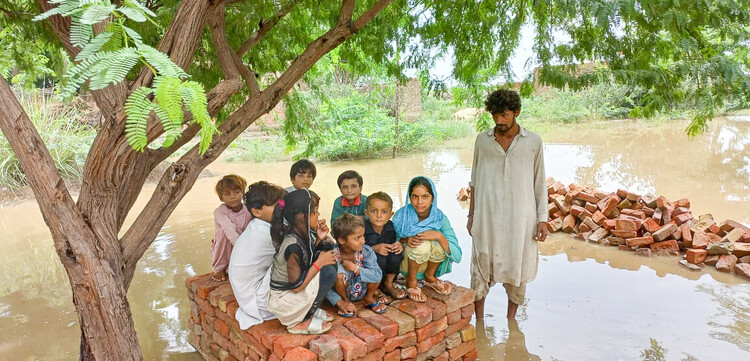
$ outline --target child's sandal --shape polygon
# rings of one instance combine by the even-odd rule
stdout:
[[[330,330],[332,326],[331,322],[326,322],[328,323],[327,327],[323,328],[323,320],[314,317],[310,319],[310,323],[307,329],[295,329],[292,327],[287,328],[287,331],[291,334],[309,335],[322,334]]]
[[[335,318],[327,312],[319,308],[313,313],[313,317],[327,322],[331,322],[335,320]]]
[[[406,288],[407,296],[412,301],[421,303],[426,302],[426,297],[421,291],[419,288]]]
[[[374,312],[378,314],[381,314],[386,312],[387,306],[379,300],[375,302],[367,305],[365,306],[370,309]]]

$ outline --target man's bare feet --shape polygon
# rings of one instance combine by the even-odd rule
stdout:
[[[315,318],[308,318],[308,319],[298,324],[291,328],[288,328],[288,332],[295,334],[318,334],[326,332],[330,329],[332,325],[330,322],[320,320],[316,320],[321,322],[321,328],[319,329],[311,328],[310,326],[314,319]]]
[[[509,300],[508,299],[507,318],[510,319],[515,319],[519,305],[514,303]]]
[[[475,307],[475,315],[477,320],[483,320],[484,316],[484,309],[485,299],[487,298],[482,298],[478,300],[477,299],[474,303]]]

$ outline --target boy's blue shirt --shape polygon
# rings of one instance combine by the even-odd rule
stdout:
[[[379,234],[375,232],[369,219],[365,219],[365,244],[371,247],[380,244],[392,244],[396,242],[396,234],[393,222],[389,220],[383,227],[383,230]]]

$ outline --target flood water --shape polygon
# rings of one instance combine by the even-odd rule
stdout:
[[[588,244],[557,233],[540,246],[541,260],[537,279],[528,285],[527,302],[520,309],[517,323],[505,320],[506,297],[502,286],[489,292],[485,322],[478,325],[480,360],[640,360],[653,339],[666,350],[666,360],[747,360],[750,356],[750,283],[732,275],[711,271],[696,274],[678,267],[677,257],[645,258],[612,248]],[[712,213],[717,220],[728,218],[750,224],[750,123],[744,118],[716,119],[709,133],[689,142],[683,132],[685,122],[649,126],[630,122],[558,127],[543,132],[547,175],[562,181],[596,186],[609,191],[624,188],[639,192],[652,192],[673,199],[689,197],[695,214]],[[68,360],[78,358],[79,329],[66,275],[54,251],[52,240],[34,201],[0,208],[0,230],[5,234],[0,262],[0,360]],[[200,178],[173,214],[141,262],[128,295],[136,327],[146,360],[201,360],[187,341],[189,310],[184,282],[186,277],[210,271],[210,243],[213,233],[212,210],[220,204],[212,189],[218,177]],[[333,199],[339,195],[335,180],[342,171],[354,168],[364,176],[364,192],[387,191],[398,205],[403,204],[407,182],[415,175],[427,175],[436,181],[439,207],[449,216],[463,248],[464,260],[445,278],[468,287],[471,241],[465,228],[467,206],[455,200],[458,189],[468,184],[474,139],[460,139],[429,153],[400,158],[318,164],[318,175],[312,188],[322,197],[321,214],[328,219]],[[238,173],[251,182],[264,179],[287,187],[290,162],[263,164],[218,162],[209,167],[213,174]],[[146,204],[141,198],[135,208]]]

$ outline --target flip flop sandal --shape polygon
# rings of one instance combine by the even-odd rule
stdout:
[[[407,293],[407,297],[411,300],[415,302],[422,303],[426,302],[426,298],[419,288],[407,288],[406,291]],[[423,298],[419,299],[417,295],[421,296]]]
[[[331,322],[335,320],[335,318],[322,309],[319,308],[314,312],[313,317],[314,317],[327,322]]]
[[[425,280],[424,285],[432,289],[437,293],[443,295],[449,295],[451,292],[450,287],[445,283],[438,279],[437,281],[432,283],[426,281]],[[438,285],[441,285],[442,290],[438,288]],[[448,288],[447,290],[445,289]]]
[[[324,333],[330,330],[332,326],[330,322],[326,328],[323,328],[322,325],[324,321],[320,319],[313,317],[311,320],[309,325],[307,329],[300,330],[300,329],[287,328],[287,331],[291,334],[309,335],[320,334]]]
[[[355,313],[353,312],[343,312],[342,310],[338,310],[338,315],[345,318],[350,318],[354,317]]]
[[[403,299],[407,297],[407,294],[405,290],[402,286],[394,284],[394,288],[398,291],[400,291],[403,293],[399,293],[400,297],[396,294],[391,293],[386,290],[385,293],[395,300],[398,300]]]
[[[374,312],[378,314],[382,314],[386,312],[387,306],[381,303],[379,299],[375,302],[367,305],[365,306],[370,309]],[[382,308],[379,307],[383,306],[382,307]]]

